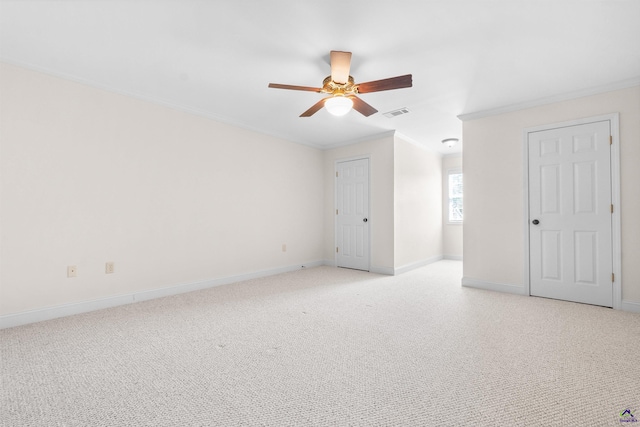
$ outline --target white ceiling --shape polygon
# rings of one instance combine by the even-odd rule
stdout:
[[[6,62],[21,65],[126,94],[172,106],[297,142],[322,148],[344,144],[393,130],[440,153],[456,152],[440,143],[443,138],[462,137],[459,115],[611,87],[640,81],[640,0],[513,0],[499,1],[465,0],[428,1],[328,0],[319,1],[279,0],[83,1],[4,1],[0,2],[0,58]],[[322,110],[309,119],[297,117],[324,95],[266,88],[269,82],[319,87],[329,72],[329,50],[353,51],[351,74],[358,83],[412,73],[413,88],[360,95],[380,112],[367,118],[354,111],[339,119]],[[412,113],[390,119],[381,114],[404,106]]]

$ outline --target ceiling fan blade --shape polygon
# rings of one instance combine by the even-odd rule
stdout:
[[[321,88],[317,88],[302,86],[288,85],[271,83],[267,86],[270,88],[287,89],[291,90],[306,91],[310,91],[319,93],[321,92]]]
[[[353,109],[354,109],[362,114],[367,117],[379,111],[358,97],[354,96],[348,96],[353,102]]]
[[[319,101],[306,111],[299,116],[301,117],[310,117],[324,107],[324,104],[326,100],[330,98],[331,97],[326,97],[328,98],[324,98]]]
[[[363,83],[357,85],[358,89],[358,93],[368,93],[389,90],[403,88],[412,87],[412,77],[411,73],[406,75],[390,78],[374,81]]]
[[[350,69],[350,64],[352,53],[350,52],[334,51],[330,51],[331,74],[331,78],[335,83],[342,84],[346,84],[348,81]]]

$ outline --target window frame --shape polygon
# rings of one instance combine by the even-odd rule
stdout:
[[[463,175],[462,168],[454,168],[448,169],[446,175],[447,179],[446,184],[446,223],[450,225],[462,225],[464,220],[464,177],[463,180],[463,189],[461,198],[462,200],[463,211],[461,220],[452,220],[450,216],[451,211],[450,208],[451,202],[450,179],[451,175]]]

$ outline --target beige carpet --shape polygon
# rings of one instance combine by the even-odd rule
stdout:
[[[640,315],[586,305],[461,288],[461,262],[443,261],[396,277],[380,276],[358,271],[321,267],[0,331],[2,387],[0,397],[0,422],[4,426],[483,426],[622,426],[620,414],[627,408],[640,420]]]

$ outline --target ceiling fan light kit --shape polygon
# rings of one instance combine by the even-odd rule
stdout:
[[[329,113],[335,116],[343,116],[347,114],[351,110],[353,106],[353,101],[343,95],[336,95],[326,100],[324,105]]]
[[[351,52],[330,51],[331,75],[324,79],[322,88],[309,87],[270,83],[268,87],[273,88],[315,92],[328,94],[331,96],[321,99],[299,117],[310,117],[324,106],[332,115],[341,116],[347,114],[352,108],[367,117],[377,112],[375,108],[363,101],[357,94],[412,87],[412,74],[359,84],[355,84],[354,78],[349,75]]]

